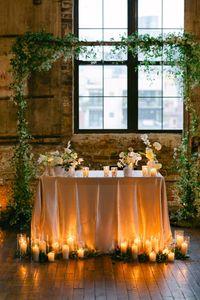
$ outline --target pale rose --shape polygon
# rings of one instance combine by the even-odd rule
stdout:
[[[119,155],[119,157],[123,158],[124,156],[124,152],[121,152]]]
[[[161,150],[162,147],[160,143],[156,142],[155,143],[154,141],[153,146],[157,151]]]
[[[148,158],[150,160],[154,159],[154,157],[155,157],[152,149],[148,148],[146,150],[146,158]]]

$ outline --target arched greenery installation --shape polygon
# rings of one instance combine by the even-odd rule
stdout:
[[[15,177],[13,187],[13,199],[9,202],[8,211],[10,224],[18,228],[24,228],[30,225],[32,205],[32,194],[30,186],[31,181],[34,175],[34,166],[32,160],[32,156],[30,143],[31,135],[28,130],[26,117],[27,103],[25,95],[26,83],[32,72],[38,72],[50,70],[54,62],[61,58],[66,60],[70,57],[77,54],[81,51],[85,51],[85,46],[90,43],[78,41],[77,38],[70,34],[63,38],[54,37],[50,34],[44,32],[34,33],[29,32],[17,38],[15,43],[12,48],[13,58],[11,62],[13,78],[13,83],[11,87],[13,91],[13,100],[17,106],[17,115],[18,119],[17,126],[18,142],[14,154],[14,159]],[[200,82],[200,45],[193,36],[189,34],[177,35],[172,34],[165,36],[152,37],[148,35],[139,35],[135,33],[126,38],[122,37],[121,42],[118,43],[114,51],[124,51],[128,50],[134,57],[137,56],[138,50],[143,53],[145,58],[144,63],[148,72],[149,66],[153,65],[156,58],[164,57],[165,62],[170,66],[174,67],[173,71],[177,79],[181,79],[183,86],[185,105],[187,116],[186,127],[183,134],[182,143],[180,147],[180,154],[177,160],[177,171],[180,176],[177,186],[177,190],[182,206],[179,212],[179,216],[184,219],[192,219],[196,217],[198,212],[198,206],[196,202],[199,175],[197,154],[191,152],[191,146],[192,140],[196,133],[197,125],[197,121],[191,100],[192,95],[195,87],[199,86]],[[96,42],[96,45],[105,45],[114,43]]]

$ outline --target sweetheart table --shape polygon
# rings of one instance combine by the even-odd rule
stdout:
[[[165,182],[164,178],[159,174],[155,177],[143,177],[141,171],[133,171],[133,177],[123,177],[123,171],[118,171],[117,177],[103,177],[103,171],[90,171],[89,178],[82,178],[82,171],[76,171],[76,177],[62,177],[40,176],[39,183],[33,209],[32,222],[32,239],[39,238],[53,242],[66,240],[69,236],[73,236],[78,244],[83,242],[90,248],[95,248],[105,252],[110,250],[124,240],[131,242],[138,237],[142,238],[145,240],[154,237],[158,237],[161,248],[171,240],[171,231],[169,221]]]

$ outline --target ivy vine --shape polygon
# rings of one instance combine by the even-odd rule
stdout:
[[[10,224],[21,229],[28,226],[31,220],[32,202],[31,182],[34,177],[35,170],[32,155],[30,142],[32,137],[28,130],[26,114],[27,110],[26,89],[27,81],[33,72],[40,72],[50,70],[54,62],[61,58],[65,60],[72,56],[77,55],[82,51],[86,52],[88,56],[92,55],[86,51],[89,42],[79,41],[76,37],[70,34],[62,38],[55,37],[48,33],[43,32],[35,33],[28,32],[17,38],[12,48],[13,57],[11,61],[13,80],[11,87],[13,91],[12,98],[17,107],[17,130],[18,142],[15,148],[13,162],[15,172],[15,176],[13,186],[13,199],[8,203],[9,219]],[[194,36],[186,33],[182,35],[169,34],[164,37],[163,36],[153,37],[149,35],[140,35],[134,33],[126,38],[122,37],[120,41],[115,46],[115,50],[128,51],[136,58],[139,50],[144,56],[144,65],[147,72],[150,70],[150,66],[155,65],[155,60],[159,58],[168,65],[172,67],[171,71],[183,87],[183,91],[187,113],[187,126],[184,131],[179,158],[177,161],[178,167],[177,171],[180,176],[177,186],[177,190],[182,206],[183,217],[194,217],[197,215],[196,198],[196,189],[199,188],[198,178],[199,174],[197,167],[198,163],[198,159],[197,155],[191,152],[191,143],[196,133],[197,125],[195,111],[192,105],[191,98],[195,87],[199,86],[200,80],[200,45],[197,41]],[[96,42],[95,45],[114,45],[112,41],[108,43],[104,42]]]

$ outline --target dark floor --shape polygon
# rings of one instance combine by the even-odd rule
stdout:
[[[123,300],[130,299],[151,299],[155,300],[160,299],[200,299],[200,230],[195,229],[186,231],[191,237],[191,250],[190,259],[186,261],[177,261],[174,263],[165,264],[135,263],[125,263],[119,262],[113,263],[109,257],[102,257],[89,259],[84,261],[58,261],[54,263],[41,264],[28,262],[21,262],[14,258],[14,254],[16,243],[16,234],[0,231],[0,300],[25,299],[64,299],[87,299],[85,300],[96,299],[101,300],[106,299],[110,300],[119,299]]]

